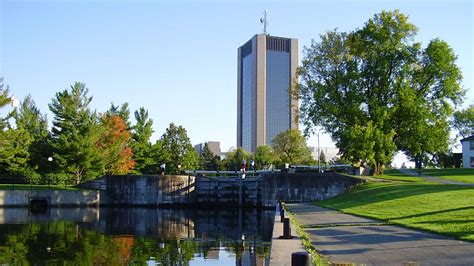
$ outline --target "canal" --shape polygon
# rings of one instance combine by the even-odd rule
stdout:
[[[26,208],[0,208],[0,264],[15,265],[99,265],[261,265],[269,265],[271,237],[274,219],[274,211],[236,208],[221,209],[163,208],[102,208],[51,208],[33,212]]]

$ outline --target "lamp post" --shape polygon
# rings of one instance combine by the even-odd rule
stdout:
[[[318,166],[318,173],[321,173],[320,155],[320,142],[319,140],[320,130],[318,130],[317,137],[317,143],[318,141],[317,150]]]

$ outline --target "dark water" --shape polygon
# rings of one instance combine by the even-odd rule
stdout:
[[[135,208],[74,208],[52,209],[39,213],[32,213],[28,209],[16,208],[0,209],[0,264],[13,265],[268,265],[274,214],[272,210],[232,209],[169,209]]]

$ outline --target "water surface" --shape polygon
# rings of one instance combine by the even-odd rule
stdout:
[[[33,212],[23,208],[0,208],[0,264],[15,265],[52,265],[179,265],[268,265],[270,246],[274,217],[274,211],[268,210],[242,209],[234,208],[224,209],[167,209],[143,208],[54,208],[41,212]]]

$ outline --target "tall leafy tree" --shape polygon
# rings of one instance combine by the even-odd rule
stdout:
[[[269,145],[261,145],[263,146],[258,146],[255,153],[255,159],[256,167],[259,168],[266,169],[270,167],[276,160],[276,156],[271,146]]]
[[[278,157],[281,163],[290,163],[295,164],[310,163],[312,160],[311,150],[307,145],[304,137],[301,132],[297,129],[292,129],[279,133],[272,141],[272,146],[275,153]]]
[[[453,125],[454,129],[458,131],[459,137],[460,135],[463,139],[471,135],[473,130],[474,130],[474,104],[471,104],[470,106],[465,109],[455,112],[453,116]]]
[[[102,132],[99,139],[96,145],[97,145],[101,152],[102,158],[104,165],[104,173],[108,175],[121,175],[130,173],[136,162],[132,159],[133,155],[132,149],[129,146],[131,138],[131,134],[127,129],[125,121],[117,114],[110,115],[106,114],[101,117]]]
[[[135,168],[137,173],[149,173],[153,165],[156,164],[156,160],[159,154],[161,149],[159,144],[153,148],[150,142],[150,139],[153,133],[153,120],[149,116],[148,112],[145,108],[141,107],[140,109],[134,112],[136,123],[133,127],[132,134],[132,146],[134,154],[134,159],[136,163]]]
[[[57,166],[58,170],[79,182],[91,179],[97,176],[103,172],[102,157],[99,150],[96,145],[100,136],[100,127],[97,116],[89,107],[92,97],[87,96],[88,90],[84,83],[77,82],[68,89],[57,93],[49,106],[50,110],[54,115],[52,131],[53,149],[54,147],[53,163]]]
[[[226,158],[226,159],[228,166],[228,170],[240,170],[242,161],[245,160],[247,165],[246,166],[248,170],[249,168],[249,161],[250,161],[252,157],[252,153],[247,151],[243,148],[242,147],[238,147],[238,148],[228,152]]]
[[[464,92],[460,87],[461,75],[460,69],[455,64],[456,56],[447,43],[438,39],[432,40],[424,50],[419,43],[412,42],[417,30],[414,24],[409,23],[407,17],[398,11],[383,11],[372,18],[360,29],[348,33],[332,31],[322,35],[319,42],[312,41],[311,47],[306,48],[302,66],[298,71],[301,81],[297,91],[301,100],[300,117],[308,131],[318,126],[328,132],[344,156],[352,161],[370,164],[373,168],[375,174],[381,173],[384,166],[391,161],[395,152],[399,150],[415,159],[425,154],[445,150],[449,141],[449,126],[447,121],[453,110],[453,106],[461,102]]]
[[[180,165],[182,169],[195,169],[198,165],[198,156],[191,143],[187,133],[186,129],[181,126],[177,126],[172,122],[159,140],[162,151],[165,155],[160,156],[165,159],[164,163],[166,163],[166,171],[171,173],[175,173],[178,169],[178,165]]]

